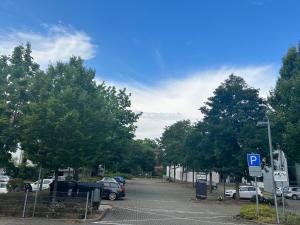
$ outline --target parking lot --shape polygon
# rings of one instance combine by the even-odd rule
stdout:
[[[216,201],[216,195],[223,193],[222,186],[219,186],[218,191],[214,191],[214,195],[209,195],[209,200],[195,200],[195,190],[191,188],[191,185],[163,182],[157,179],[135,179],[127,181],[126,188],[126,198],[114,201],[105,200],[101,201],[103,205],[111,205],[112,207],[101,221],[89,221],[85,223],[79,222],[78,224],[92,224],[115,225],[197,225],[207,225],[211,224],[218,225],[250,225],[255,223],[246,222],[242,220],[238,220],[235,216],[239,213],[240,206],[244,204],[249,204],[248,200],[243,200],[238,203],[232,200],[228,200],[220,202]],[[73,220],[57,220],[36,218],[34,219],[28,218],[24,219],[16,218],[8,218],[2,217],[0,220],[0,225],[37,225],[41,224],[46,225],[59,225],[76,224]],[[288,206],[292,211],[298,211],[300,201],[287,200]]]
[[[241,221],[238,221],[233,217],[239,213],[239,205],[233,204],[230,202],[222,202],[203,200],[205,201],[196,201],[193,190],[185,185],[170,183],[164,183],[159,180],[150,180],[136,179],[128,182],[126,199],[112,202],[110,201],[102,201],[106,204],[112,204],[113,207],[102,220],[95,223],[102,224],[110,224],[129,225],[133,224],[148,225],[181,225],[218,224],[222,225],[227,224],[252,224]]]

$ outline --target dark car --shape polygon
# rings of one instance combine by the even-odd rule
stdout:
[[[125,178],[120,176],[117,176],[113,178],[119,183],[123,185],[125,185]]]
[[[106,198],[113,201],[114,200],[124,197],[125,197],[125,190],[124,186],[119,184],[120,183],[112,182],[107,182],[99,181],[103,183],[103,187],[102,198]]]

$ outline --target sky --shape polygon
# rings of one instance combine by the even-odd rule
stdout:
[[[286,53],[288,48],[296,46],[300,42],[299,15],[300,1],[294,0],[153,0],[42,0],[1,0],[0,9],[0,54],[9,54],[15,45],[31,42],[34,60],[45,70],[49,64],[58,61],[67,61],[71,55],[80,56],[85,60],[86,65],[96,70],[96,80],[100,82],[104,81],[108,84],[127,89],[132,95],[132,110],[144,113],[137,124],[136,138],[159,138],[165,127],[179,120],[188,119],[194,122],[202,119],[199,109],[213,93],[214,89],[232,73],[243,77],[250,86],[260,89],[261,96],[266,97],[275,84],[278,76],[282,58]]]

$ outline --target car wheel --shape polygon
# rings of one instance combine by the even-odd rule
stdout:
[[[233,194],[232,198],[235,199],[236,199],[236,194]]]
[[[108,197],[109,199],[109,200],[113,201],[117,199],[117,197],[116,193],[112,192],[113,193],[110,193]]]
[[[297,200],[297,195],[293,195],[292,198],[293,200]]]
[[[215,186],[214,185],[213,190],[217,190],[217,187]]]

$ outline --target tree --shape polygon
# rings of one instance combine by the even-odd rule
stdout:
[[[24,109],[24,115],[22,119],[22,147],[27,154],[30,160],[44,168],[55,170],[54,200],[55,200],[58,172],[59,168],[73,167],[75,174],[75,179],[78,179],[78,170],[83,166],[92,168],[95,164],[107,159],[118,158],[122,159],[124,148],[133,137],[135,128],[133,124],[138,118],[138,115],[134,113],[129,109],[130,105],[129,97],[124,90],[117,90],[113,87],[109,87],[104,84],[97,85],[94,80],[95,74],[94,70],[84,67],[83,60],[76,57],[71,57],[68,63],[58,63],[49,67],[46,74],[39,74],[34,77],[30,90],[33,97],[29,103]]]
[[[229,172],[231,176],[235,177],[236,185],[236,196],[239,200],[239,184],[241,181],[242,177],[247,177],[248,173],[246,161],[246,153],[250,151],[253,152],[259,152],[264,155],[263,143],[261,139],[257,139],[256,131],[257,133],[256,123],[264,118],[266,107],[264,100],[258,96],[259,90],[249,87],[242,78],[231,74],[228,79],[217,88],[214,92],[214,96],[209,98],[204,107],[201,108],[201,111],[204,115],[204,122],[209,124],[209,132],[214,135],[214,139],[212,143],[218,162],[217,169],[221,170],[225,170]]]
[[[214,134],[209,128],[208,124],[202,121],[200,121],[194,125],[188,137],[186,142],[187,148],[186,160],[194,172],[195,169],[199,171],[208,172],[210,176],[210,190],[212,193],[212,171],[216,169],[216,165],[217,161],[214,144]]]
[[[98,98],[103,98],[105,103],[104,115],[102,115],[103,121],[106,123],[105,128],[108,130],[102,130],[106,136],[100,143],[102,147],[102,151],[95,151],[93,155],[94,162],[93,163],[98,165],[100,164],[105,165],[106,168],[112,170],[116,172],[121,169],[121,164],[127,157],[130,153],[130,146],[131,142],[134,137],[134,133],[136,129],[135,123],[138,119],[141,114],[139,113],[135,113],[129,108],[131,107],[130,94],[126,94],[126,89],[118,90],[115,87],[107,86],[103,83],[97,87]]]
[[[2,56],[0,60],[0,87],[1,91],[0,102],[0,145],[2,166],[10,162],[11,157],[10,153],[16,151],[18,142],[20,144],[20,120],[23,114],[23,107],[27,105],[31,98],[29,91],[29,88],[32,77],[41,72],[38,65],[33,62],[31,55],[31,47],[28,42],[25,47],[21,46],[15,47],[11,56]]]
[[[296,48],[289,48],[287,55],[283,59],[283,63],[280,71],[280,75],[278,79],[274,90],[271,91],[271,95],[268,100],[272,109],[270,113],[271,113],[271,121],[274,122],[274,132],[272,132],[275,138],[273,138],[280,146],[287,155],[288,158],[300,164],[300,150],[299,152],[300,144],[300,113],[299,115],[300,107],[300,45]]]
[[[169,169],[173,164],[174,176],[174,181],[175,183],[176,173],[176,166],[180,164],[184,167],[186,164],[185,156],[187,151],[186,144],[186,139],[191,129],[191,124],[189,120],[182,120],[184,121],[179,121],[168,127],[166,127],[163,133],[160,142],[162,150],[163,148],[164,154],[164,159],[169,166]]]
[[[133,174],[138,174],[151,173],[154,171],[154,167],[156,163],[155,156],[156,145],[155,144],[152,140],[146,139],[142,140],[138,139],[139,140],[133,140],[130,146],[130,152],[128,156],[127,155],[126,160],[128,163],[128,172],[132,173]]]

